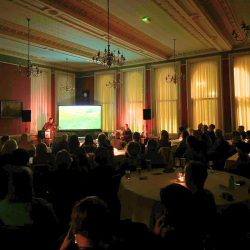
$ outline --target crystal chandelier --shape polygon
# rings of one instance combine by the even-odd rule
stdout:
[[[247,26],[244,22],[243,20],[241,26],[241,27],[245,34],[245,37],[242,39],[238,39],[238,35],[235,30],[233,30],[232,35],[236,41],[240,43],[244,43],[248,38],[250,34],[250,26]]]
[[[27,19],[28,23],[28,58],[27,65],[26,67],[21,65],[21,62],[18,67],[17,65],[16,71],[19,75],[28,77],[29,79],[32,76],[36,77],[40,77],[42,73],[42,71],[37,67],[39,66],[35,66],[31,63],[30,56],[30,19]]]
[[[166,78],[167,83],[169,83],[173,82],[175,84],[179,83],[183,80],[185,80],[185,75],[182,76],[182,72],[179,77],[178,75],[177,77],[176,71],[177,67],[175,63],[175,43],[176,39],[173,39],[174,43],[174,75],[170,77],[170,76],[169,74]]]
[[[108,48],[105,47],[104,53],[102,56],[100,51],[92,58],[94,63],[99,64],[110,67],[113,66],[122,66],[125,62],[126,59],[125,58],[118,48],[117,57],[115,54],[115,50],[111,51],[110,49],[109,38],[109,0],[107,1],[108,7],[108,44],[107,46]]]
[[[114,78],[112,83],[111,81],[110,83],[110,80],[108,84],[106,84],[107,87],[115,89],[119,88],[119,87],[123,84],[119,82],[121,81],[116,82]]]
[[[69,88],[68,81],[68,72],[67,74],[67,78],[65,86],[64,84],[61,85],[60,90],[62,92],[74,92],[75,91],[75,87],[74,86],[70,86]],[[67,70],[69,68],[68,65],[68,58],[66,58]]]

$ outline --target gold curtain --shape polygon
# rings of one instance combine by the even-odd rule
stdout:
[[[114,89],[106,86],[109,82],[109,80],[112,84],[115,75],[116,74],[112,73],[110,74],[95,74],[95,81],[94,96],[95,102],[96,100],[99,105],[102,105],[102,131],[107,132],[114,132],[115,130],[115,108],[114,104],[115,100],[115,93]]]
[[[143,130],[143,107],[144,107],[143,103],[144,99],[143,78],[143,69],[139,70],[127,71],[123,72],[123,81],[121,97],[122,101],[122,125],[126,124],[126,122],[129,126],[132,132],[142,132]]]
[[[190,118],[192,128],[196,129],[199,123],[202,123],[207,125],[214,124],[218,129],[222,126],[221,122],[221,118],[222,114],[220,104],[220,97],[221,95],[219,89],[219,63],[217,59],[213,60],[203,61],[199,62],[190,64],[190,69],[191,91],[191,114]]]
[[[249,114],[250,108],[250,104],[249,100],[250,96],[250,55],[244,55],[246,56],[235,57],[234,60],[234,78],[235,108],[236,127],[240,126],[241,125],[245,126],[245,129],[248,130],[250,129],[250,119]]]
[[[177,134],[178,128],[178,113],[177,115],[178,107],[178,84],[170,83],[166,83],[166,76],[170,75],[170,77],[174,75],[174,68],[173,64],[168,66],[161,67],[159,68],[155,68],[154,73],[154,77],[156,101],[156,129],[158,134],[163,130],[167,130],[171,134]]]

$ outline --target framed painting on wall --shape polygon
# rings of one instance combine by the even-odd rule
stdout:
[[[22,115],[22,109],[23,103],[19,101],[9,101],[3,100],[5,101],[1,101],[1,118],[20,118]]]

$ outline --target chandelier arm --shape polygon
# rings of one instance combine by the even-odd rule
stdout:
[[[30,19],[26,19],[28,20],[28,65],[29,65],[30,51]]]

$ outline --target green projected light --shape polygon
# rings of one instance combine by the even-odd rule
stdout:
[[[149,23],[149,18],[147,17],[143,17],[142,20],[144,22]]]

